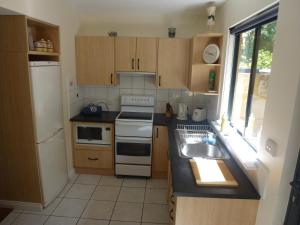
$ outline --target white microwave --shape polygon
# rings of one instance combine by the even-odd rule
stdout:
[[[82,144],[103,145],[111,145],[112,143],[112,128],[110,125],[104,124],[95,124],[91,125],[85,124],[77,124],[75,128],[76,145],[77,144]]]

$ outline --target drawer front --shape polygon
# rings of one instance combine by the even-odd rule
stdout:
[[[102,151],[96,150],[75,150],[74,153],[74,159],[75,167],[89,168],[106,169],[113,169],[113,154],[111,149],[107,149],[109,150],[100,150]]]

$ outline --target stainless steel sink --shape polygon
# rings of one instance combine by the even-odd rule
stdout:
[[[178,125],[175,131],[175,136],[178,147],[180,157],[185,158],[190,158],[199,157],[209,159],[225,159],[229,158],[229,155],[223,151],[220,147],[215,134],[210,126],[194,125]]]

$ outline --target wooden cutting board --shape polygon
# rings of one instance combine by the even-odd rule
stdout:
[[[238,183],[232,175],[223,160],[217,160],[197,159],[190,159],[190,162],[196,182],[198,186],[212,186],[237,187]]]

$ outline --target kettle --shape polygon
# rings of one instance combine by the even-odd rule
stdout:
[[[178,107],[178,111],[177,118],[179,120],[187,120],[187,117],[188,109],[187,105],[183,103],[179,103]]]
[[[206,110],[202,108],[197,108],[193,110],[192,120],[196,122],[198,122],[202,121],[206,119]]]

